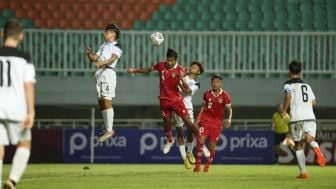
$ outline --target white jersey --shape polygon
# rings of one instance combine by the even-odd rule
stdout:
[[[184,97],[183,101],[185,105],[187,110],[193,110],[192,97],[200,87],[200,83],[195,81],[194,79],[190,79],[188,75],[184,77],[185,82],[187,83],[192,92],[188,95],[182,92],[182,93]],[[180,91],[182,91],[181,88]]]
[[[100,62],[101,61],[104,61],[111,58],[113,53],[114,54],[117,55],[118,59],[116,59],[113,63],[108,66],[109,67],[113,69],[115,69],[115,67],[119,58],[121,57],[122,52],[120,44],[117,42],[106,42],[102,44],[96,53],[99,57]]]
[[[312,102],[315,100],[315,96],[310,86],[304,82],[304,81],[299,78],[295,78],[285,82],[284,87],[285,94],[291,93],[290,112],[291,118],[291,122],[306,121],[313,121],[315,120],[315,116],[313,110]]]
[[[5,120],[22,121],[27,114],[27,106],[25,92],[24,87],[24,83],[35,83],[35,69],[31,62],[30,58],[30,54],[24,52],[15,48],[9,47],[0,47],[0,120]]]

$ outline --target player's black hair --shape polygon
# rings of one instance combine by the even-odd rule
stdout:
[[[108,24],[105,28],[105,30],[113,30],[116,34],[116,38],[117,40],[120,34],[120,29],[116,24],[110,23],[112,24]]]
[[[19,35],[19,34],[23,32],[23,27],[21,23],[17,20],[16,19],[12,19],[10,20],[5,23],[3,33],[4,31],[4,39],[7,39],[9,37],[15,37]]]
[[[200,71],[199,75],[200,75],[204,72],[204,68],[201,62],[199,61],[195,61],[197,60],[193,61],[190,65],[190,66],[195,65],[197,65],[199,67]]]
[[[166,55],[166,57],[171,57],[177,59],[178,58],[178,54],[174,49],[168,48]]]
[[[289,69],[290,73],[295,74],[300,74],[301,70],[302,70],[302,66],[303,66],[302,62],[301,62],[297,60],[292,60],[294,61],[291,61],[289,65]]]
[[[216,80],[214,79],[218,79],[222,81],[222,77],[220,75],[216,74],[211,77],[211,81]]]

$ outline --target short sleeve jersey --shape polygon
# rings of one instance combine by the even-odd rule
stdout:
[[[221,89],[220,93],[217,95],[214,94],[212,90],[206,91],[203,96],[204,102],[205,103],[203,111],[201,118],[201,122],[203,126],[218,127],[222,127],[222,122],[224,114],[225,106],[230,106],[231,104],[231,99],[228,93],[224,91]]]
[[[177,64],[172,68],[168,69],[166,66],[166,62],[160,62],[152,66],[152,69],[158,71],[160,76],[160,94],[159,98],[162,99],[173,100],[171,101],[177,100],[177,99],[182,97],[179,91],[179,87],[178,87],[180,80],[179,76],[180,74],[185,75],[185,69],[181,66]]]
[[[27,114],[27,106],[25,92],[24,87],[24,83],[35,83],[35,70],[34,66],[31,62],[31,58],[29,53],[24,52],[15,48],[9,47],[0,47],[0,120],[22,121]]]

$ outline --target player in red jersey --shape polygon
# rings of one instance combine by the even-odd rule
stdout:
[[[222,77],[218,75],[213,75],[211,81],[212,89],[205,92],[203,96],[204,102],[198,115],[196,123],[200,125],[200,133],[204,142],[207,138],[209,141],[208,145],[210,152],[210,157],[207,157],[206,162],[204,169],[204,172],[209,172],[209,167],[212,162],[215,155],[215,150],[217,142],[222,130],[224,112],[225,114],[224,126],[227,128],[231,126],[232,109],[231,108],[231,100],[229,94],[222,89]],[[202,152],[199,146],[197,146],[197,156],[196,165],[193,172],[199,172],[201,168],[201,164]]]
[[[128,69],[128,73],[147,73],[151,72],[155,70],[159,72],[160,78],[160,97],[159,95],[161,113],[165,125],[164,130],[166,134],[168,142],[166,145],[171,146],[174,142],[171,126],[171,115],[173,111],[179,116],[181,117],[186,124],[188,128],[190,128],[197,137],[198,144],[203,152],[205,156],[209,157],[210,153],[204,144],[199,134],[199,130],[197,126],[190,120],[188,116],[188,112],[183,102],[183,97],[179,91],[179,87],[184,91],[190,91],[188,84],[184,81],[183,77],[185,76],[185,69],[181,66],[177,64],[178,53],[172,49],[168,49],[166,56],[166,61],[159,62],[151,67],[142,68],[138,69],[132,68]]]

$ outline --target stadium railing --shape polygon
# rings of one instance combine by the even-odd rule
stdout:
[[[85,128],[89,129],[94,121],[95,127],[98,128],[103,125],[103,119],[96,119],[92,122],[92,119],[35,119],[35,127],[39,129],[62,128]],[[270,119],[232,119],[232,125],[231,129],[236,130],[271,130],[272,123]],[[141,129],[148,128],[162,128],[162,124],[163,124],[161,119],[115,119],[114,123],[115,127],[120,128],[137,128]],[[317,130],[336,130],[336,119],[321,119],[317,121]]]
[[[336,78],[336,32],[234,32],[164,31],[165,41],[161,46],[157,47],[150,45],[148,38],[151,31],[123,31],[120,40],[124,50],[124,54],[117,66],[118,72],[126,72],[129,67],[143,67],[150,66],[159,60],[165,59],[165,52],[168,47],[176,48],[180,55],[179,62],[186,67],[193,59],[201,60],[205,65],[207,73],[218,73],[233,77],[252,74],[257,75],[263,78],[276,77],[287,73],[287,66],[290,61],[296,59],[303,61],[305,64],[305,74],[314,76],[330,78]],[[30,51],[38,72],[49,73],[54,73],[65,76],[77,73],[95,72],[95,66],[89,63],[84,52],[86,47],[91,46],[95,52],[103,40],[103,35],[102,31],[96,30],[69,30],[27,29],[24,41],[21,46],[24,50]]]

